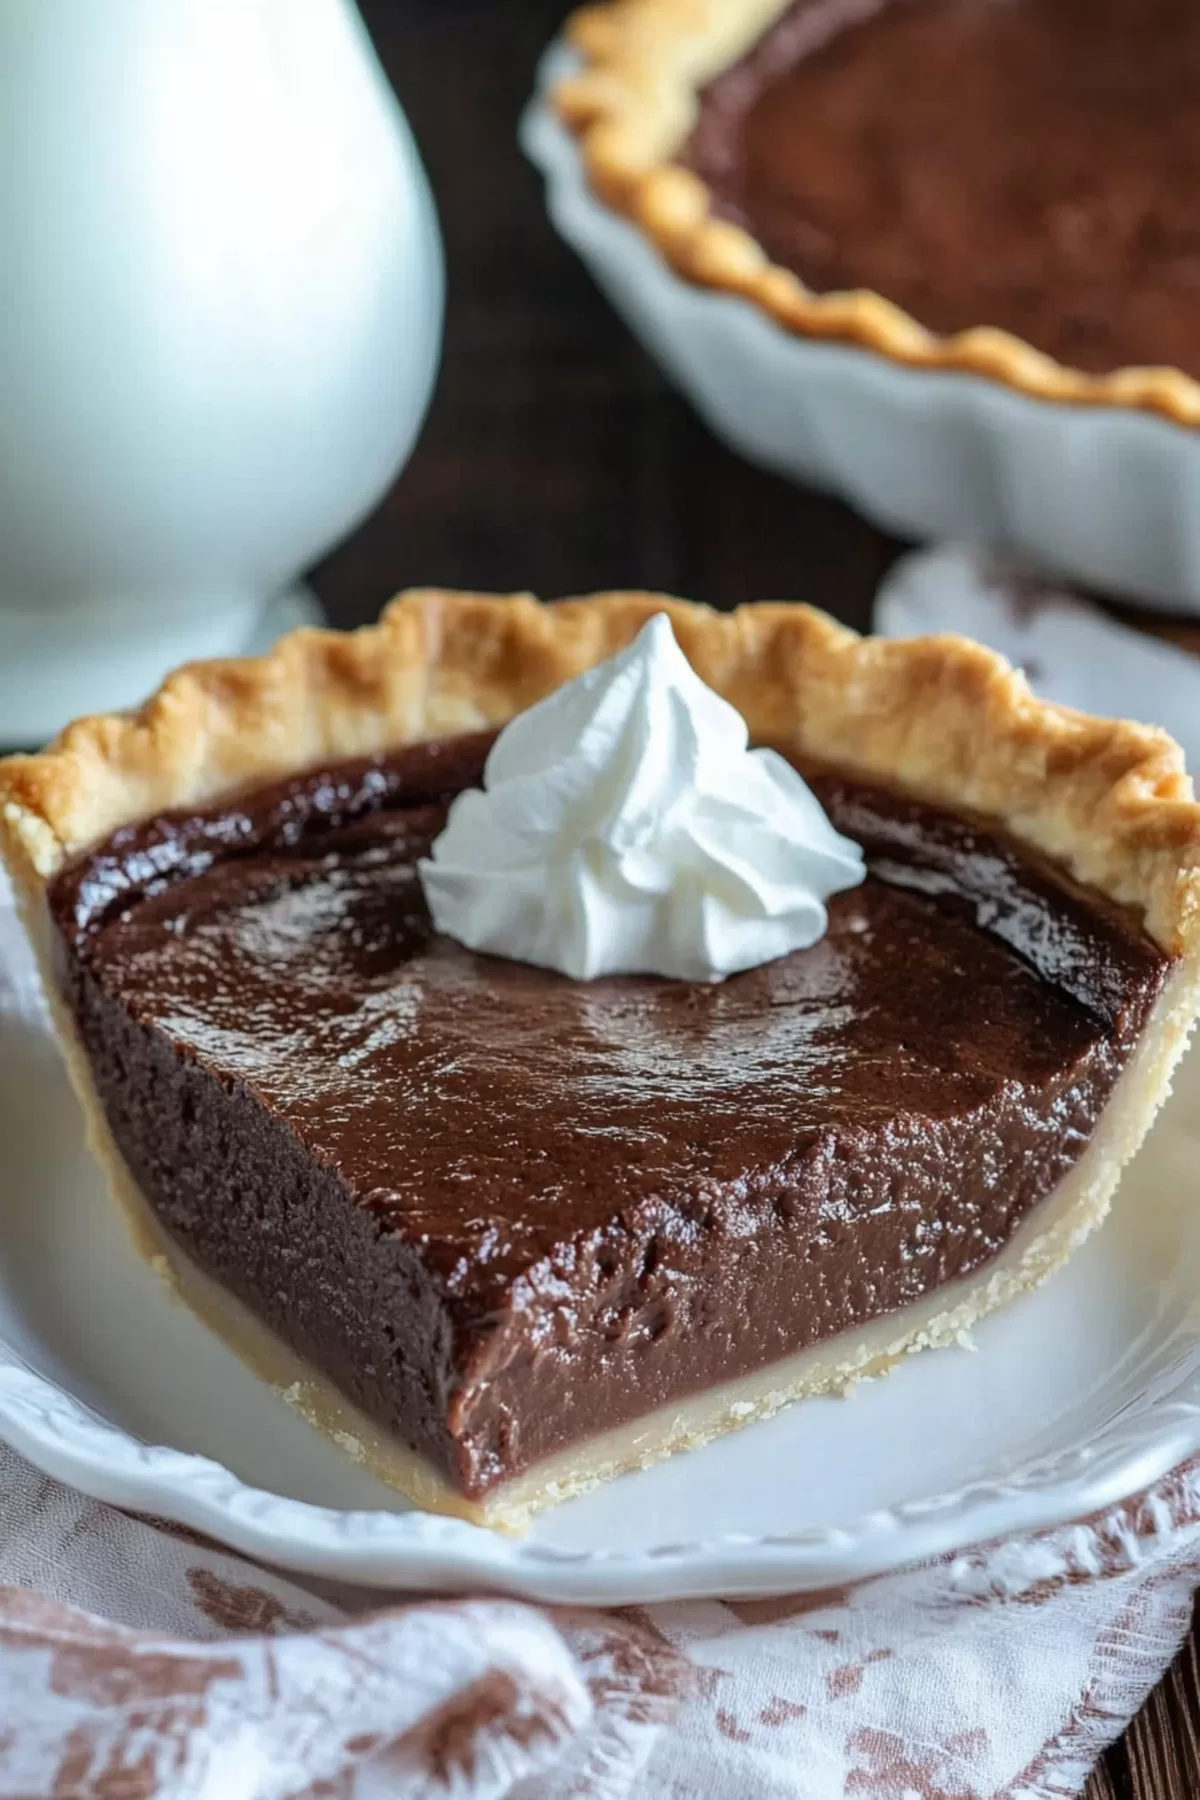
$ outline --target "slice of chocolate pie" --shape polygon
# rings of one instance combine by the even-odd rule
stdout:
[[[592,180],[605,199],[634,217],[685,276],[747,295],[791,330],[862,343],[900,361],[973,370],[1045,397],[1150,406],[1192,424],[1200,417],[1200,248],[1192,200],[1200,165],[1194,120],[1200,100],[1200,11],[1188,0],[613,0],[581,10],[571,30],[585,67],[558,90],[562,113],[581,136]]]
[[[266,660],[198,665],[175,674],[137,716],[82,720],[45,753],[0,764],[3,842],[97,1151],[146,1251],[163,1262],[184,1296],[318,1424],[423,1505],[513,1527],[538,1508],[956,1335],[1057,1268],[1099,1220],[1162,1098],[1200,1000],[1200,815],[1177,748],[1162,732],[1043,705],[999,658],[962,640],[865,641],[802,606],[758,605],[727,616],[655,596],[615,595],[556,604],[420,592],[392,604],[380,625],[352,634],[297,632]],[[426,895],[432,867],[461,895],[461,870],[438,863],[453,802],[480,785],[498,729],[618,651],[665,611],[692,668],[742,715],[784,797],[805,778],[839,844],[861,845],[866,871],[827,881],[821,933],[717,980],[639,973],[576,978],[516,957],[473,950],[435,929]],[[780,869],[760,870],[734,792],[686,840],[724,906],[779,914]],[[676,896],[640,851],[606,896],[642,881],[658,928]],[[453,833],[503,884],[512,869],[474,829],[475,794]],[[641,775],[622,772],[621,806],[638,800]]]

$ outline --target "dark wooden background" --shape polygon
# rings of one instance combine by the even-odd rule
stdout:
[[[493,590],[531,589],[545,598],[617,586],[664,589],[724,607],[759,598],[808,598],[857,626],[866,625],[874,587],[897,547],[842,506],[750,468],[717,444],[632,341],[545,220],[537,176],[522,162],[514,135],[540,53],[566,15],[564,0],[360,0],[361,9],[420,143],[438,202],[447,251],[449,290],[443,368],[427,426],[408,469],[374,516],[313,573],[313,583],[335,624],[364,623],[402,585],[433,584]],[[1200,1800],[1200,1664],[1195,1636],[1178,1665],[1096,1777],[1087,1800]]]

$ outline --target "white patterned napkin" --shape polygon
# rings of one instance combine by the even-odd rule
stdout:
[[[609,1613],[557,1612],[486,1599],[398,1604],[384,1596],[304,1587],[173,1529],[79,1498],[0,1447],[0,1800],[405,1800],[512,1796],[514,1800],[1063,1800],[1081,1791],[1094,1760],[1137,1709],[1184,1639],[1200,1569],[1200,1462],[1137,1499],[1086,1523],[910,1569],[858,1589],[764,1601],[678,1603]],[[1160,719],[1200,748],[1200,665],[1122,630],[1065,596],[1044,603],[1028,584],[1014,588],[957,551],[906,560],[882,592],[880,626],[888,632],[961,628],[1007,651],[1044,691],[1082,705]],[[36,1002],[10,908],[0,898],[0,1020],[36,1016]]]

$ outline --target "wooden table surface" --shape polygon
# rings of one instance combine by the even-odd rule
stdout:
[[[449,292],[444,364],[428,423],[409,468],[374,516],[313,573],[313,584],[337,625],[366,622],[401,585],[434,584],[490,590],[529,589],[545,597],[616,587],[660,588],[723,607],[758,598],[806,598],[860,627],[867,623],[872,592],[898,547],[842,506],[750,468],[716,443],[628,336],[545,219],[538,180],[521,159],[514,137],[538,55],[565,16],[565,0],[360,0],[361,9],[414,128],[435,189],[447,249]],[[1095,1775],[1087,1800],[1200,1800],[1200,1651],[1196,1634],[1131,1731]]]

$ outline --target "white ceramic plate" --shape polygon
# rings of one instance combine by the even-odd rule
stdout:
[[[575,142],[541,98],[549,84],[574,65],[561,45],[548,53],[522,127],[523,148],[545,177],[547,212],[560,235],[575,250],[623,318],[715,431],[739,454],[796,480],[843,494],[868,516],[907,537],[1003,546],[1034,566],[1102,590],[1200,612],[1200,433],[1127,408],[1055,404],[1023,396],[995,382],[948,372],[905,368],[864,350],[791,334],[744,300],[701,288],[675,274],[638,230],[593,196]]]
[[[311,1430],[178,1305],[133,1249],[84,1147],[75,1104],[43,1027],[8,1015],[0,1023],[0,1434],[46,1471],[99,1498],[180,1521],[258,1557],[299,1570],[394,1588],[488,1587],[540,1599],[617,1602],[673,1596],[780,1592],[835,1585],[973,1542],[1078,1518],[1138,1489],[1200,1446],[1200,1057],[1193,1055],[1105,1230],[1048,1287],[980,1328],[976,1348],[925,1353],[848,1400],[812,1401],[712,1446],[611,1485],[545,1516],[523,1542],[409,1510]]]

